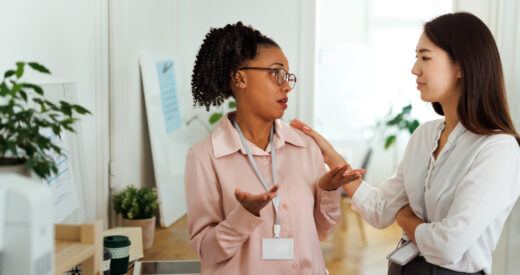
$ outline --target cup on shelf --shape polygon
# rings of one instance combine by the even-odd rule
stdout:
[[[117,235],[113,235],[104,237],[104,247],[108,249],[111,255],[110,266],[110,275],[119,275],[126,274],[128,269],[129,255],[129,250],[131,242],[127,236]]]

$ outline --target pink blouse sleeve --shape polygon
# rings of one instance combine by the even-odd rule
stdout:
[[[249,237],[262,221],[260,217],[255,216],[245,209],[239,203],[225,218],[222,206],[222,197],[216,174],[211,163],[212,155],[208,152],[198,152],[192,148],[187,153],[185,176],[185,191],[188,213],[188,228],[190,236],[190,243],[201,259],[208,263],[218,263],[228,260],[240,250],[242,245]]]
[[[321,151],[315,146],[315,155],[317,175],[315,186],[315,196],[314,217],[318,234],[320,241],[325,240],[327,236],[333,229],[339,220],[341,215],[340,209],[341,187],[333,191],[325,191],[318,186],[320,178],[326,173],[325,164]]]

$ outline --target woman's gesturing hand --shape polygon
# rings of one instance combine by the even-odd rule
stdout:
[[[243,192],[237,188],[235,191],[235,196],[237,200],[241,203],[243,207],[251,213],[259,217],[260,215],[260,210],[264,208],[267,204],[271,202],[271,200],[277,196],[278,184],[277,186],[272,187],[269,191],[261,194],[255,195],[245,192]]]
[[[329,191],[335,190],[340,187],[351,182],[361,179],[363,174],[367,173],[364,169],[360,169],[352,170],[349,164],[344,165],[336,167],[332,169],[320,178],[319,187],[324,190]]]
[[[330,169],[347,164],[347,162],[342,158],[340,154],[338,154],[331,144],[322,136],[305,123],[297,119],[293,119],[290,124],[290,126],[299,130],[313,138],[316,143],[320,149],[322,153],[324,160]]]

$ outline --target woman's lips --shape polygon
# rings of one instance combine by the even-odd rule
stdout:
[[[285,109],[287,108],[287,104],[288,98],[286,97],[282,99],[277,102]]]
[[[423,83],[417,82],[417,89],[419,90],[426,84]]]

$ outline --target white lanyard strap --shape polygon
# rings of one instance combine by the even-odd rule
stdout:
[[[249,160],[262,184],[268,192],[270,189],[266,183],[258,168],[243,134],[235,119],[233,121],[234,125],[238,132],[240,137],[248,156]],[[273,139],[274,133],[274,123],[270,132],[271,155],[272,161],[273,185],[275,187],[278,183],[277,177],[276,160],[275,147]],[[279,223],[277,215],[279,203],[279,198],[277,195],[272,201],[274,207],[275,213],[275,224],[273,229],[275,237],[279,237],[281,229]]]

